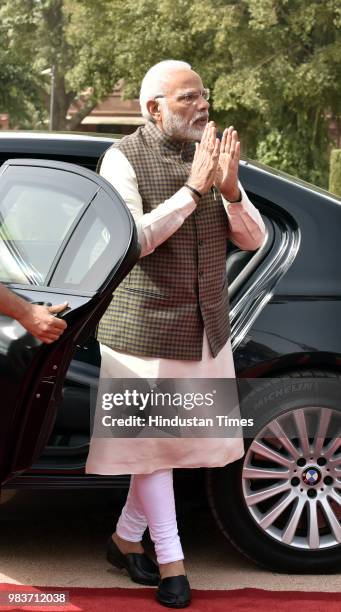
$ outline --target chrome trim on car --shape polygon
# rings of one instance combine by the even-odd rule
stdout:
[[[273,296],[275,287],[290,267],[292,264],[299,250],[301,238],[300,230],[291,226],[285,220],[277,221],[278,233],[280,237],[277,248],[273,247],[266,261],[265,267],[259,273],[251,285],[247,288],[242,296],[230,310],[231,332],[231,342],[233,351],[241,344],[247,333],[263,309]],[[244,274],[247,266],[253,264],[254,258],[252,258],[243,271],[237,278],[236,281]],[[283,227],[279,227],[282,223]]]

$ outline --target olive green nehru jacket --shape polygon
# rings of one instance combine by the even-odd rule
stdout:
[[[176,232],[150,254],[141,258],[116,290],[109,306],[99,324],[98,339],[111,348],[135,355],[175,359],[200,360],[202,356],[203,332],[205,328],[212,355],[216,356],[228,339],[230,334],[228,292],[226,272],[226,250],[229,224],[220,194],[215,190],[202,197],[196,209]],[[148,123],[114,145],[128,158],[136,174],[139,192],[142,198],[144,213],[148,213],[183,187],[189,176],[195,148],[194,142],[184,144],[172,141],[152,123]]]

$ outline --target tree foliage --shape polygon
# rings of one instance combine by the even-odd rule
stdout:
[[[8,47],[16,53],[18,60],[14,65],[19,69],[24,68],[31,87],[28,96],[22,95],[21,102],[23,115],[27,114],[27,104],[34,93],[37,107],[45,109],[45,119],[48,114],[51,84],[48,76],[41,73],[45,70],[55,66],[55,87],[53,123],[55,129],[75,129],[86,115],[90,112],[97,102],[111,92],[119,76],[114,61],[109,64],[103,61],[102,45],[103,39],[98,40],[96,45],[94,36],[95,24],[88,20],[86,9],[81,2],[70,0],[5,0],[0,9],[0,22],[6,34]],[[67,111],[72,103],[79,110],[71,120],[67,118]],[[17,87],[21,88],[23,80],[17,79]],[[7,78],[4,84],[9,83]]]
[[[329,188],[330,191],[335,194],[341,196],[341,149],[335,149],[331,151],[330,162]]]
[[[30,66],[26,56],[17,49],[12,47],[11,42],[10,34],[5,27],[0,25],[0,112],[11,111],[11,116],[14,121],[22,120],[23,121],[28,118],[29,114],[33,112],[34,104],[37,100],[39,93],[39,87],[37,82],[30,73]]]

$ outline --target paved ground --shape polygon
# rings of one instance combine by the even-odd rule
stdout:
[[[18,583],[41,586],[138,587],[106,562],[104,555],[105,543],[124,501],[124,497],[108,491],[20,492],[0,506],[0,582]],[[228,545],[219,533],[207,508],[200,506],[194,509],[184,505],[180,511],[178,520],[182,543],[186,557],[186,568],[192,588],[231,589],[249,587],[284,590],[321,591],[341,591],[341,574],[329,576],[294,576],[273,573],[259,569]]]

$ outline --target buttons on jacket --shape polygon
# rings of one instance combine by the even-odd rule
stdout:
[[[201,239],[198,240],[198,245],[201,246],[203,246],[203,240]]]
[[[199,278],[202,278],[204,274],[205,273],[201,270],[199,270],[198,274]]]

